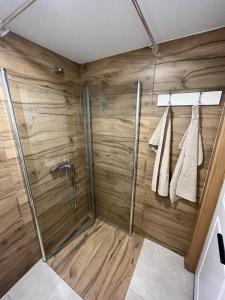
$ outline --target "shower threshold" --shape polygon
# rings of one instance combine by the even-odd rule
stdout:
[[[49,254],[47,257],[47,261],[48,260],[53,256],[55,255],[65,247],[75,238],[82,233],[92,226],[95,222],[95,220],[92,216],[88,215],[81,219],[81,220],[75,228],[67,235],[65,237],[55,249],[51,252]]]

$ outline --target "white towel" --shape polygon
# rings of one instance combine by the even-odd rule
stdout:
[[[153,172],[152,181],[152,191],[157,192],[161,196],[168,196],[169,192],[169,173],[170,151],[171,129],[171,117],[170,108],[168,107],[164,113],[157,127],[149,141],[149,144],[156,153],[156,155]]]
[[[170,184],[170,196],[171,202],[175,202],[177,199],[182,198],[196,203],[197,187],[197,168],[202,164],[203,160],[203,152],[202,137],[199,128],[199,106],[192,106],[192,117],[191,122],[186,131],[179,145],[179,149],[182,149],[179,157],[174,171],[172,177]]]

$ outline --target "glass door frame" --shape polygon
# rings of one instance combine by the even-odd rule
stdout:
[[[0,71],[2,80],[3,88],[7,104],[10,120],[11,125],[15,142],[19,159],[22,172],[23,176],[23,179],[26,192],[31,208],[35,225],[38,239],[42,257],[42,259],[45,263],[47,260],[46,253],[44,247],[43,241],[43,237],[41,232],[34,201],[33,197],[29,178],[25,160],[21,141],[19,133],[18,125],[16,119],[15,111],[13,105],[12,97],[10,91],[8,80],[7,70],[3,68],[0,68]]]
[[[24,185],[28,199],[31,209],[34,223],[41,252],[42,260],[45,262],[52,256],[54,255],[67,245],[71,240],[94,224],[95,220],[95,206],[94,197],[93,174],[92,149],[91,117],[90,104],[90,98],[88,88],[85,88],[83,95],[81,99],[83,108],[84,131],[85,139],[85,144],[86,158],[85,167],[87,175],[87,181],[89,198],[90,208],[90,215],[85,217],[75,228],[70,236],[58,246],[48,255],[46,253],[43,240],[43,236],[38,218],[37,212],[29,178],[29,174],[27,168],[18,126],[11,93],[8,80],[9,76],[5,68],[0,68],[0,70],[2,85],[6,101],[12,130],[20,164],[23,178]]]
[[[129,236],[132,236],[133,229],[134,209],[135,201],[136,185],[137,169],[138,149],[139,142],[140,122],[141,100],[141,90],[142,86],[141,85],[141,81],[138,80],[137,83],[136,103],[135,127],[134,140],[133,152],[132,169],[132,177],[131,196],[130,216],[129,224],[129,228],[128,232]]]

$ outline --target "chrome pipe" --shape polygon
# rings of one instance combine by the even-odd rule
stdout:
[[[67,184],[68,188],[68,191],[70,203],[72,208],[75,209],[77,208],[76,194],[75,177],[75,171],[74,164],[72,164],[68,169],[68,166],[65,167],[66,177]],[[69,176],[69,170],[71,174],[72,172],[72,184],[71,181],[71,176]],[[72,190],[71,192],[71,188],[72,186]]]
[[[36,228],[39,244],[41,251],[43,261],[46,262],[46,256],[41,232],[38,220],[34,202],[30,183],[28,175],[28,172],[25,161],[21,142],[19,134],[18,126],[16,121],[16,117],[13,105],[12,99],[8,82],[7,77],[7,73],[6,69],[2,68],[0,70],[2,79],[3,87],[6,99],[9,115],[12,129],[15,141],[19,159],[22,171],[24,184],[30,205],[32,210],[34,221]]]
[[[159,56],[160,55],[160,51],[159,46],[155,41],[151,31],[146,21],[139,5],[137,1],[138,0],[132,0],[132,2],[142,23],[149,38],[151,43],[150,48],[152,48],[152,51],[155,56]]]
[[[71,160],[67,159],[68,160],[63,160],[55,165],[55,166],[51,168],[50,173],[54,178],[58,171],[59,172],[65,172],[66,181],[68,189],[69,202],[70,202],[72,208],[75,209],[77,208],[76,193],[75,171],[74,163]],[[71,176],[72,178],[72,185],[71,182]],[[71,192],[71,188],[72,186],[72,190]],[[72,175],[72,176],[69,175],[73,174]]]
[[[0,26],[2,28],[3,28],[7,25],[13,20],[20,14],[35,2],[37,0],[30,0],[26,1],[22,4],[15,10],[4,19],[1,21]]]
[[[135,197],[136,187],[137,166],[139,137],[140,122],[140,118],[141,102],[141,83],[139,80],[137,83],[137,87],[136,106],[135,127],[134,142],[133,154],[132,167],[132,178],[131,197],[130,217],[129,228],[129,236],[133,235],[132,234],[133,228],[134,208]]]

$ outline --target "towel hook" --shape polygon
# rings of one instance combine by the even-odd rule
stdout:
[[[198,105],[202,104],[201,103],[202,91],[203,90],[201,90],[199,94]]]

